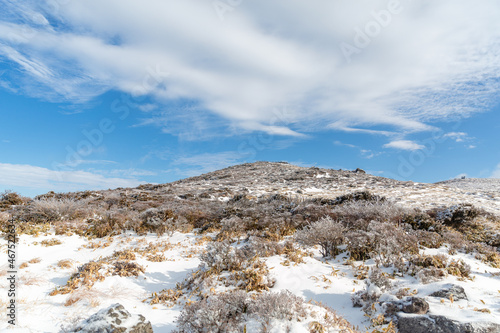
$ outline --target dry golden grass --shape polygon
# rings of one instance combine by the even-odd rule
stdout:
[[[19,267],[19,269],[23,269],[29,266],[27,262],[22,263]]]
[[[40,263],[42,259],[38,257],[36,258],[34,258],[29,261],[27,261],[31,264]]]
[[[120,251],[115,251],[111,257],[117,260],[128,261],[137,259],[135,254],[132,250],[128,249]]]
[[[59,239],[55,238],[53,238],[49,240],[44,240],[40,243],[41,245],[46,247],[58,245],[62,244],[62,243]]]
[[[97,291],[92,289],[88,289],[84,288],[77,291],[68,296],[64,304],[64,306],[68,307],[73,305],[81,301],[86,301],[92,307],[98,307],[101,303],[100,299],[101,299],[107,295],[101,291]]]
[[[58,267],[65,269],[72,268],[73,266],[73,261],[69,259],[63,259],[65,260],[60,260],[57,264]]]

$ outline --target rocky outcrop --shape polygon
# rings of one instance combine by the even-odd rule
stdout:
[[[393,316],[397,312],[403,312],[409,314],[426,314],[429,310],[429,303],[422,298],[418,297],[407,297],[406,299],[394,302],[395,301],[385,303],[385,314],[389,316]]]
[[[488,322],[466,323],[459,322],[443,316],[429,315],[411,315],[398,313],[398,329],[400,333],[427,333],[431,332],[436,333],[496,333],[500,332],[500,325],[495,323]]]
[[[458,285],[449,285],[449,286],[441,290],[435,292],[429,295],[429,296],[434,297],[436,297],[448,299],[453,298],[453,301],[464,300],[468,300],[468,298],[465,292],[464,288]]]
[[[148,321],[146,321],[145,317],[141,315],[131,315],[121,304],[115,304],[105,309],[101,310],[82,322],[74,329],[70,332],[91,333],[153,333],[152,324]]]

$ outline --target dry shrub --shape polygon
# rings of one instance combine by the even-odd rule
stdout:
[[[424,212],[418,211],[414,211],[413,213],[409,213],[404,216],[402,222],[410,225],[415,230],[436,231],[440,231],[441,225],[434,220],[430,215]]]
[[[186,305],[178,318],[177,323],[178,333],[197,332],[242,332],[246,331],[246,323],[249,321],[256,321],[262,325],[262,330],[270,329],[272,319],[283,320],[290,322],[303,320],[307,317],[306,306],[301,298],[294,295],[287,291],[282,291],[278,293],[265,293],[251,297],[247,293],[240,291],[234,291],[226,293],[212,296],[189,305]]]
[[[77,218],[83,218],[88,214],[87,207],[88,202],[85,200],[78,200],[67,198],[58,199],[54,198],[44,198],[42,199],[37,199],[30,201],[27,205],[16,211],[16,217],[21,220],[38,223],[51,222],[66,220],[73,220]]]
[[[500,268],[500,255],[496,248],[494,247],[482,244],[478,244],[475,248],[476,253],[475,255],[476,259],[478,259],[487,264],[495,268]]]
[[[111,257],[114,259],[123,261],[127,261],[136,260],[136,256],[134,252],[132,250],[128,249],[120,251],[115,251],[112,255]]]
[[[183,294],[182,290],[178,289],[165,289],[158,293],[153,293],[150,302],[151,305],[160,304],[164,304],[170,307],[173,307],[176,303],[183,295]]]
[[[64,259],[66,260],[62,260],[58,261],[57,266],[64,269],[72,268],[73,266],[73,261],[69,259]]]
[[[103,238],[103,237],[119,235],[123,231],[125,230],[126,223],[128,219],[128,212],[123,210],[117,211],[107,211],[101,214],[101,219],[92,218],[87,220],[88,225],[89,225],[84,234],[90,238]]]
[[[352,224],[360,220],[370,221],[374,220],[375,221],[399,223],[408,215],[408,209],[397,205],[388,201],[351,201],[341,205],[335,206],[331,211],[330,215],[337,220],[342,220],[349,227],[357,227]]]
[[[436,255],[417,255],[412,257],[409,262],[412,269],[413,274],[416,274],[419,279],[423,283],[428,283],[440,280],[449,274],[456,276],[460,279],[469,279],[470,277],[471,267],[462,260],[451,260],[445,255],[440,254]]]
[[[332,219],[329,217],[325,217],[301,230],[297,231],[295,237],[298,242],[306,246],[312,246],[319,245],[321,249],[321,254],[325,257],[335,256],[339,254],[338,246],[342,245],[344,238],[343,232],[344,234],[345,229],[341,223]]]
[[[457,228],[464,224],[471,222],[477,217],[482,214],[484,214],[484,212],[470,204],[458,204],[447,208],[443,210],[438,210],[436,213],[436,219],[444,224]]]
[[[164,254],[156,254],[154,255],[149,255],[147,256],[147,260],[151,262],[163,262],[168,260],[165,256]]]
[[[145,273],[145,268],[137,263],[124,261],[119,261],[114,263],[114,268],[112,272],[113,275],[118,275],[122,277],[136,276],[134,277],[136,277],[143,273]]]
[[[178,333],[205,332],[236,332],[243,329],[242,324],[243,324],[244,316],[248,311],[247,294],[241,291],[237,291],[229,293],[213,296],[186,306],[181,313],[177,320]]]
[[[46,247],[58,245],[62,244],[62,242],[60,240],[56,238],[53,238],[49,240],[43,240],[41,243],[41,245]]]
[[[445,240],[441,235],[436,232],[424,230],[415,230],[415,231],[411,233],[416,237],[419,244],[420,245],[429,248],[440,248],[443,244]]]
[[[11,208],[12,206],[23,205],[29,199],[20,196],[18,193],[7,190],[0,194],[0,211],[7,210]]]
[[[233,247],[226,243],[210,243],[207,247],[206,251],[200,255],[201,263],[199,269],[186,279],[181,285],[181,289],[192,290],[190,291],[202,290],[214,285],[216,277],[218,282],[223,283],[225,287],[231,287],[249,291],[258,291],[267,290],[273,286],[276,281],[270,275],[266,264],[250,251],[247,249],[238,249]]]
[[[136,230],[141,233],[148,232],[153,232],[162,235],[166,233],[170,235],[176,230],[176,220],[178,220],[178,217],[172,210],[164,208],[150,208],[143,212],[139,217],[141,224]]]
[[[102,270],[104,269],[103,263],[91,261],[79,267],[77,272],[70,277],[65,286],[58,287],[50,293],[50,297],[59,294],[67,294],[72,292],[78,289],[83,286],[90,288],[98,281],[103,281],[105,278],[105,274]]]
[[[416,237],[408,234],[403,230],[389,223],[385,223],[373,221],[368,224],[367,230],[353,230],[346,233],[347,245],[347,249],[350,253],[352,259],[357,260],[365,260],[372,257],[376,262],[378,266],[380,264],[387,266],[395,263],[418,252],[418,245]]]

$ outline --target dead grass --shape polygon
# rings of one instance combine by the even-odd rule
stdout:
[[[59,239],[55,238],[53,238],[49,240],[44,240],[40,243],[41,245],[46,247],[58,245],[62,244],[62,243]]]
[[[34,258],[29,261],[27,261],[31,264],[39,263],[43,260],[41,258],[37,257],[38,258]]]
[[[57,266],[64,269],[68,269],[73,267],[73,261],[69,259],[66,259],[58,261]]]

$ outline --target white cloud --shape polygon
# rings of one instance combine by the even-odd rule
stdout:
[[[468,139],[469,139],[467,133],[463,132],[449,132],[442,136],[445,138],[451,138],[451,139],[456,141],[457,142],[463,142]]]
[[[27,2],[22,6],[7,1],[5,13],[0,15],[0,57],[14,63],[24,74],[19,77],[12,71],[9,84],[20,82],[16,87],[36,96],[84,101],[112,88],[129,93],[152,95],[158,105],[175,99],[195,99],[201,108],[240,128],[286,135],[327,128],[373,134],[390,135],[394,132],[412,132],[432,129],[432,121],[444,121],[464,117],[489,107],[491,98],[500,89],[497,77],[500,67],[497,56],[500,51],[500,7],[495,0],[484,0],[480,5],[466,0],[420,1],[401,1],[401,12],[391,16],[391,20],[347,61],[340,47],[346,43],[355,45],[356,28],[363,29],[375,21],[370,13],[387,9],[387,1],[378,0],[342,1],[259,0],[247,1],[236,7],[221,21],[211,2],[203,0],[181,1],[146,0],[139,3],[131,0],[73,0],[54,7],[43,3]],[[294,110],[278,120],[272,110],[283,105],[294,105]],[[191,132],[192,116],[183,117],[182,131]],[[175,131],[176,124],[166,122],[166,132]],[[215,130],[209,126],[199,126],[204,130]]]
[[[51,170],[46,168],[29,165],[10,164],[6,163],[0,163],[0,186],[7,189],[15,187],[22,187],[47,191],[52,190],[66,192],[64,191],[88,190],[92,189],[95,190],[122,187],[134,187],[145,183],[133,178],[122,178],[106,177],[99,174],[85,171],[81,171]]]
[[[496,168],[492,173],[489,178],[500,178],[500,162],[496,167]]]
[[[388,143],[383,146],[385,148],[392,148],[402,150],[407,150],[411,151],[424,149],[425,147],[413,141],[409,140],[395,140]]]
[[[195,155],[179,157],[171,164],[185,166],[176,172],[188,176],[194,176],[228,167],[242,162],[242,160],[245,156],[235,151],[224,151],[226,152],[210,153],[206,153]]]

